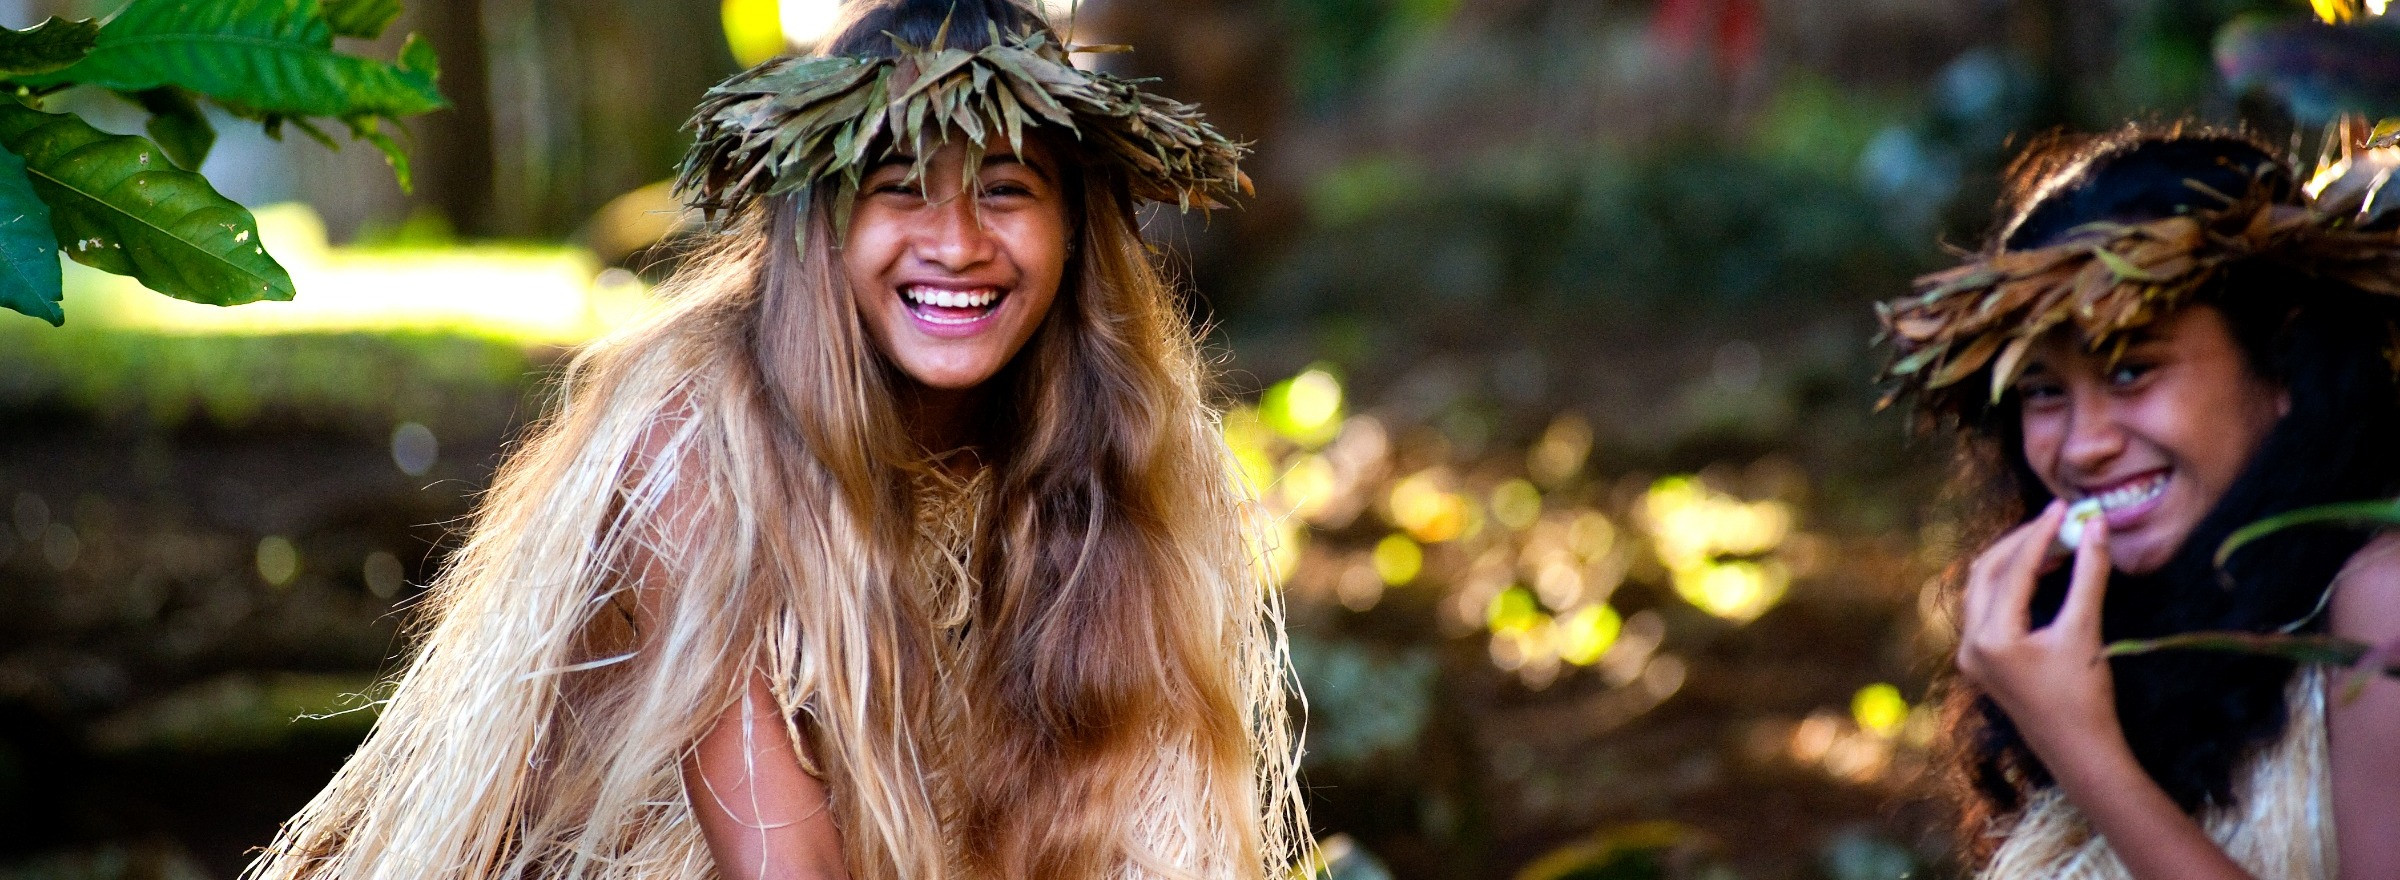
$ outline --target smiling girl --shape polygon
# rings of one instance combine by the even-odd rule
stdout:
[[[1075,67],[1040,16],[1010,0],[877,0],[859,5],[818,57],[773,60],[712,90],[693,121],[699,140],[679,182],[688,199],[717,218],[714,236],[663,286],[658,314],[578,353],[557,411],[509,454],[462,547],[425,598],[421,640],[365,745],[259,858],[248,877],[1219,878],[1278,876],[1307,840],[1297,801],[1278,606],[1256,567],[1192,330],[1139,235],[1136,203],[1221,204],[1242,191],[1237,149],[1186,107]]]
[[[2213,554],[2235,528],[2301,506],[2400,495],[2400,233],[2356,198],[2311,198],[2280,159],[2244,137],[2207,132],[2129,130],[2118,135],[2039,147],[2018,162],[1995,242],[1965,266],[1919,279],[1919,292],[1880,310],[1896,355],[1891,374],[1929,423],[1960,432],[1996,535],[1963,570],[1960,643],[1945,740],[1956,761],[1962,840],[1985,880],[2400,877],[2400,682],[2376,681],[2346,700],[2325,674],[2278,659],[2191,650],[2102,659],[2104,642],[2200,630],[2272,631],[2289,624],[2379,644],[2400,637],[2400,536],[2324,529],[2280,532],[2215,565]],[[2069,505],[2097,506],[2071,551],[2059,544]]]

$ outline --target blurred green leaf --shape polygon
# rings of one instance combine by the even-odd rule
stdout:
[[[75,260],[108,272],[132,276],[154,291],[196,302],[226,306],[265,299],[288,300],[295,294],[289,275],[257,241],[257,223],[248,210],[217,193],[201,175],[174,168],[157,145],[143,138],[107,134],[72,115],[40,112],[11,102],[0,102],[0,144],[22,155],[37,195],[51,208],[56,240]]]
[[[127,95],[151,114],[145,130],[176,165],[186,170],[198,171],[212,148],[216,135],[214,128],[188,93],[170,86]]]
[[[2178,634],[2154,639],[2117,641],[2104,648],[2104,656],[2127,656],[2171,650],[2213,650],[2284,658],[2298,662],[2343,667],[2352,667],[2369,655],[2371,646],[2351,639],[2328,635],[2300,635],[2213,631]],[[2400,678],[2400,665],[2387,656],[2380,660],[2385,674]]]
[[[2350,525],[2400,525],[2400,500],[2379,500],[2322,505],[2291,511],[2252,523],[2237,530],[2225,540],[2215,555],[2215,564],[2222,567],[2233,553],[2249,543],[2272,533],[2300,525],[2335,523]]]
[[[404,193],[413,192],[413,175],[407,155],[397,141],[381,130],[379,118],[370,116],[353,118],[345,121],[350,127],[353,136],[374,146],[383,156],[393,170],[399,187]]]
[[[0,225],[0,306],[58,325],[63,323],[62,296],[62,274],[53,240],[50,210],[35,193],[23,159],[14,153],[0,149],[0,218],[6,218]]]
[[[90,52],[101,26],[94,20],[69,20],[53,16],[36,26],[22,30],[0,28],[0,74],[16,75],[46,73],[71,66]]]
[[[401,0],[327,0],[324,7],[325,19],[335,35],[365,39],[376,39],[402,13]]]
[[[2366,143],[2361,146],[2368,149],[2377,149],[2400,145],[2400,118],[2385,118],[2375,124]]]
[[[449,106],[434,85],[434,73],[421,52],[404,53],[398,66],[337,52],[332,47],[333,32],[314,0],[227,0],[211,3],[188,3],[177,0],[136,0],[101,28],[94,49],[77,64],[36,81],[42,83],[82,82],[122,91],[140,91],[172,84],[234,107],[261,114],[343,117],[363,115],[406,116]]]

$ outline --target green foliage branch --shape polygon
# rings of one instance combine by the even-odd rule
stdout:
[[[2211,650],[2279,657],[2297,662],[2352,669],[2344,690],[2351,699],[2378,673],[2400,679],[2400,638],[2378,645],[2332,635],[2299,633],[2304,626],[2324,614],[2339,583],[2328,586],[2311,613],[2270,633],[2207,631],[2183,633],[2152,639],[2118,641],[2107,646],[2105,653],[2110,656],[2141,654],[2169,650]],[[2238,529],[2219,546],[2214,563],[2221,568],[2235,552],[2262,538],[2295,527],[2333,525],[2369,528],[2400,528],[2400,499],[2337,503],[2304,508],[2265,518]]]
[[[0,306],[59,325],[63,323],[61,253],[88,266],[132,277],[154,291],[188,301],[221,305],[293,298],[290,274],[265,250],[251,212],[217,192],[199,172],[217,136],[201,104],[212,104],[279,139],[287,124],[334,149],[340,146],[314,119],[331,119],[385,155],[404,191],[411,183],[407,156],[386,125],[449,105],[435,85],[439,66],[430,45],[410,34],[393,64],[342,52],[335,38],[375,39],[401,14],[401,0],[134,0],[105,21],[53,18],[23,30],[0,28],[0,134]],[[46,110],[45,99],[78,85],[106,89],[149,113],[145,136],[105,133],[73,113]]]

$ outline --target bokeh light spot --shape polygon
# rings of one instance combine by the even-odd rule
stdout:
[[[77,531],[62,523],[50,523],[43,532],[41,544],[43,557],[53,568],[62,571],[70,569],[81,556],[83,544]]]
[[[1313,448],[1330,441],[1339,433],[1344,395],[1340,382],[1328,371],[1319,367],[1313,367],[1270,388],[1260,398],[1260,414],[1263,421],[1280,435],[1306,447]]]
[[[1543,500],[1539,491],[1531,481],[1518,479],[1504,482],[1494,488],[1491,497],[1491,508],[1496,519],[1512,530],[1522,530],[1532,525],[1541,516]]]
[[[1405,585],[1415,580],[1422,570],[1423,554],[1421,547],[1404,534],[1391,534],[1379,541],[1372,552],[1373,566],[1377,574],[1385,584],[1395,586]]]
[[[724,0],[721,9],[722,22],[729,47],[737,62],[746,67],[758,64],[785,51],[788,47],[778,0]]]
[[[425,475],[438,460],[439,450],[438,439],[430,429],[418,422],[405,422],[396,427],[391,440],[391,455],[396,465],[406,474],[413,477]]]
[[[288,585],[298,573],[300,566],[300,558],[296,546],[287,538],[280,535],[263,538],[257,546],[255,556],[256,569],[263,580],[271,585],[279,587]]]
[[[1558,651],[1561,659],[1578,666],[1589,666],[1599,661],[1615,643],[1622,630],[1623,620],[1613,608],[1605,604],[1592,604],[1579,609],[1558,623]]]
[[[1590,425],[1580,416],[1569,414],[1557,417],[1527,453],[1527,468],[1534,480],[1545,486],[1555,487],[1577,475],[1585,465],[1593,445],[1593,433]]]
[[[1411,476],[1402,480],[1393,487],[1388,499],[1393,521],[1423,543],[1438,543],[1459,537],[1469,526],[1469,506],[1465,500],[1442,489],[1434,474],[1428,472]]]
[[[389,552],[378,550],[367,555],[362,566],[363,579],[370,592],[378,598],[389,599],[394,597],[405,584],[405,568],[395,555]]]
[[[1487,607],[1486,623],[1493,633],[1520,633],[1532,630],[1546,619],[1533,593],[1521,587],[1511,587],[1495,596]]]
[[[1896,686],[1881,682],[1868,685],[1856,692],[1851,703],[1851,712],[1854,720],[1860,728],[1880,735],[1888,735],[1895,731],[1909,718],[1910,707]]]

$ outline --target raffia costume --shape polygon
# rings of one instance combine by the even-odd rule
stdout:
[[[2390,222],[2400,188],[2386,188],[2400,153],[2380,150],[2353,154],[2329,165],[2306,186],[2307,202],[2296,204],[2255,196],[2144,223],[2091,223],[2071,231],[2062,242],[2036,248],[1978,253],[1962,266],[1920,277],[1915,295],[1877,305],[1884,341],[1893,348],[1886,405],[1906,394],[1935,419],[1948,419],[2004,397],[2034,343],[2055,331],[2068,329],[2111,358],[2125,349],[2130,333],[2182,307],[2223,268],[2237,261],[2270,263],[2300,274],[2337,281],[2369,293],[2400,297],[2400,234]],[[2286,687],[2287,723],[2280,737],[2258,745],[2233,769],[2233,804],[2206,804],[2194,818],[2229,857],[2261,880],[2330,880],[2338,873],[2328,767],[2326,674],[2304,666]],[[2054,786],[2032,792],[2017,813],[1997,818],[1987,832],[2000,842],[1977,880],[2126,880],[2127,869],[2079,810]]]
[[[758,415],[701,378],[731,362],[722,314],[687,314],[641,327],[640,345],[606,340],[579,357],[576,368],[635,378],[584,405],[587,419],[534,435],[497,478],[491,497],[532,500],[488,508],[427,599],[430,625],[366,744],[244,873],[246,878],[708,878],[718,873],[686,798],[679,766],[691,725],[650,724],[639,742],[613,740],[610,724],[715,711],[658,669],[748,664],[698,625],[676,616],[638,650],[627,558],[683,556],[708,563],[687,579],[742,596],[779,577],[751,629],[789,728],[818,760],[806,768],[855,811],[877,803],[904,822],[843,830],[855,869],[861,830],[941,851],[922,871],[882,866],[872,876],[963,877],[957,769],[968,765],[948,736],[969,710],[959,676],[984,648],[973,628],[991,478],[924,471],[915,487],[916,553],[890,573],[925,612],[934,682],[923,717],[892,719],[891,677],[874,662],[877,635],[854,626],[870,597],[857,595],[859,525],[820,497],[830,549],[792,559],[760,559],[755,538],[680,547],[674,530],[626,535],[620,510],[688,492],[739,536],[782,525],[717,483],[693,485],[675,470],[686,455],[709,457],[744,485],[783,478],[756,455],[709,444],[759,434]],[[692,121],[698,139],[677,181],[690,204],[717,220],[777,197],[826,208],[838,238],[862,175],[892,151],[913,156],[920,175],[944,141],[964,137],[970,163],[1037,128],[1072,139],[1074,160],[1138,198],[1186,207],[1225,205],[1249,187],[1236,162],[1244,151],[1205,124],[1195,108],[1146,93],[1133,83],[1079,70],[1046,34],[992,35],[985,49],[905,46],[894,58],[808,57],[771,60],[710,90]],[[1124,847],[1114,878],[1249,878],[1306,844],[1292,776],[1279,610],[1235,524],[1241,501],[1220,473],[1188,503],[1189,515],[1226,523],[1192,530],[1206,564],[1188,591],[1218,613],[1209,630],[1223,647],[1258,758],[1254,779],[1211,777],[1185,743],[1160,737],[1122,823]],[[1218,809],[1228,791],[1254,793],[1264,814],[1233,823]],[[870,779],[855,770],[869,751],[892,771]],[[912,732],[899,747],[874,735],[886,728]],[[930,804],[930,822],[915,825],[913,804]],[[1241,835],[1265,835],[1244,854]]]

